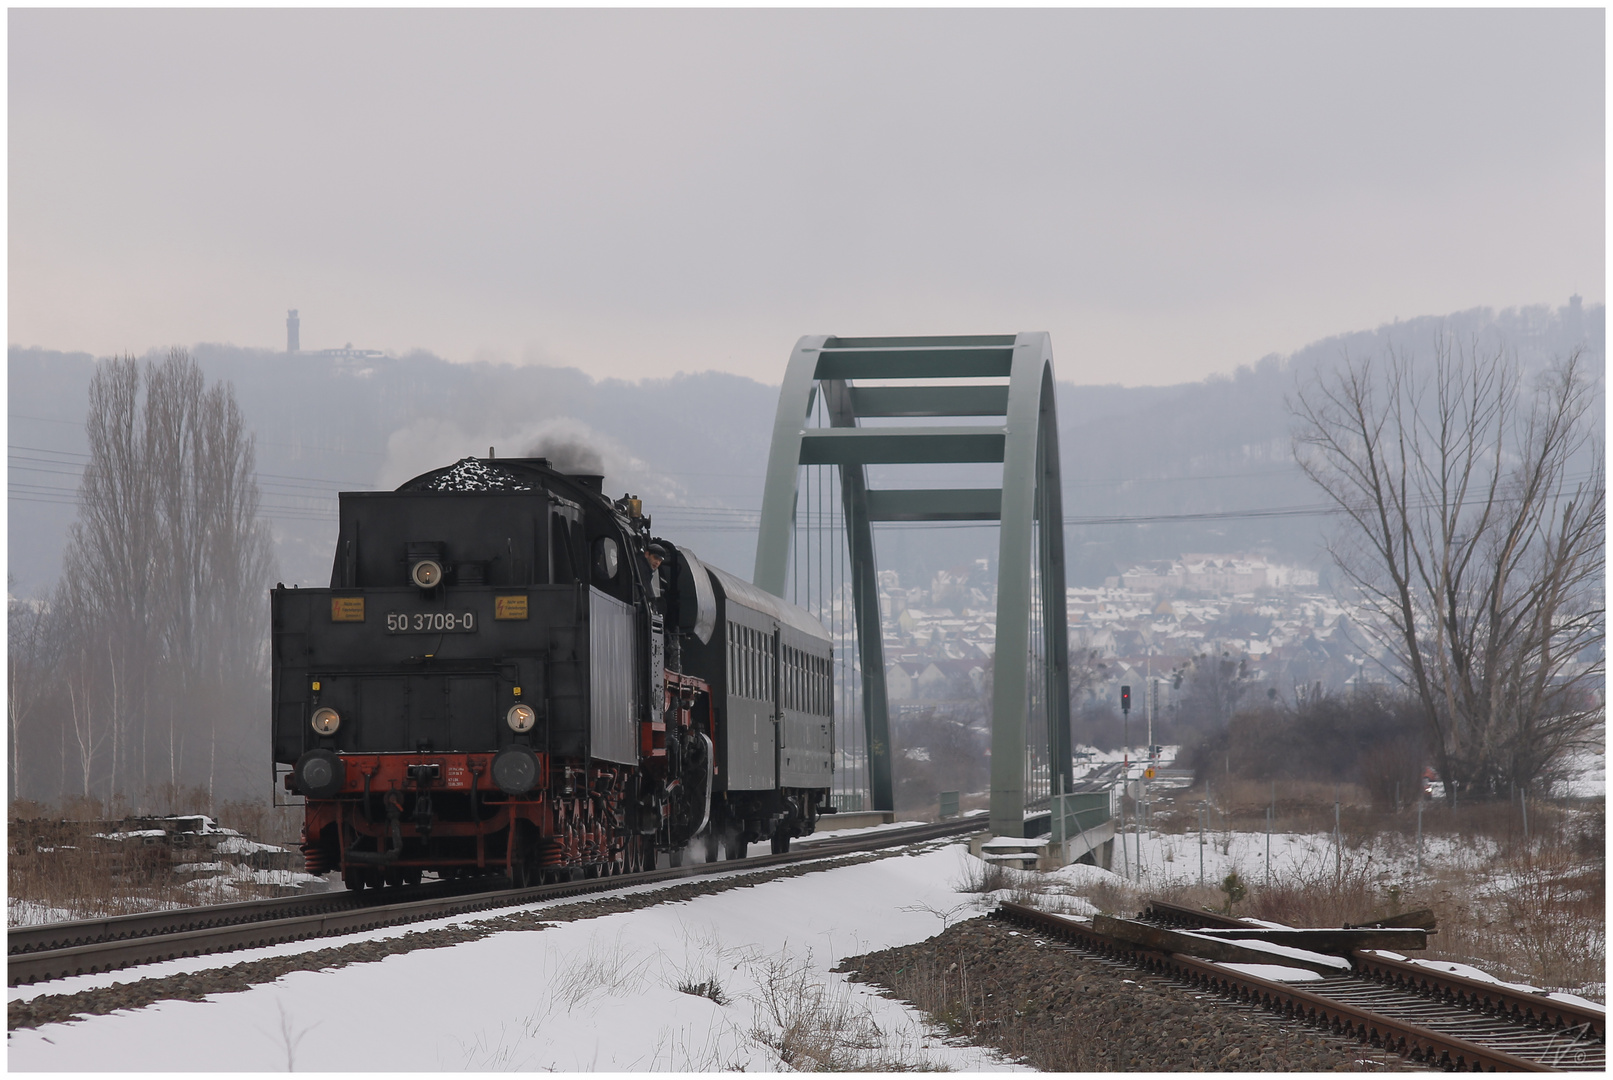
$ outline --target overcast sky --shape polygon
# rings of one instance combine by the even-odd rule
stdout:
[[[1604,299],[1604,14],[1600,11],[165,11],[10,11],[9,342],[105,353],[204,341],[283,348],[285,308],[301,309],[303,347],[427,348],[449,358],[564,363],[604,378],[721,369],[775,383],[799,334],[1050,332],[1062,380],[1161,384],[1199,378],[1338,332],[1463,308]]]

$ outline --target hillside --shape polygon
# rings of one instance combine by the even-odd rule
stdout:
[[[778,389],[745,377],[709,372],[636,382],[592,379],[577,368],[457,364],[429,354],[335,358],[200,343],[191,349],[209,377],[230,380],[258,440],[259,473],[284,581],[316,585],[327,579],[337,490],[388,486],[467,454],[544,452],[558,458],[595,459],[607,476],[607,490],[640,493],[664,534],[689,544],[711,561],[749,577],[754,553],[754,526]],[[1606,354],[1604,306],[1469,311],[1405,321],[1322,340],[1286,357],[1268,356],[1227,375],[1175,386],[1057,385],[1064,490],[1070,584],[1097,585],[1122,561],[1168,558],[1186,551],[1256,552],[1326,571],[1318,546],[1326,518],[1306,513],[1169,520],[1169,516],[1303,508],[1319,501],[1290,459],[1285,395],[1320,365],[1394,348],[1423,348],[1443,327],[1463,337],[1504,342],[1530,368],[1579,346],[1593,350],[1600,371]],[[13,346],[9,350],[10,571],[21,595],[40,595],[56,578],[86,449],[82,429],[92,356]],[[892,529],[880,530],[880,564],[912,581],[997,551],[994,528]],[[1102,371],[1102,358],[1058,356],[1061,373]],[[1082,526],[1080,518],[1167,518]],[[784,334],[778,351],[781,372],[791,340]]]

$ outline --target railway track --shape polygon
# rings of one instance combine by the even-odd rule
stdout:
[[[1246,974],[1232,967],[1176,953],[1161,952],[1111,938],[1074,919],[1004,901],[995,916],[1103,957],[1126,961],[1149,971],[1261,1006],[1296,1021],[1317,1024],[1434,1067],[1473,1071],[1605,1071],[1605,1013],[1384,957],[1363,949],[1350,955],[1351,971],[1293,985]],[[1144,919],[1181,928],[1235,928],[1248,924],[1155,901],[1144,911]]]
[[[9,929],[8,933],[8,986],[17,986],[185,957],[212,954],[373,929],[632,886],[761,869],[908,844],[978,831],[984,821],[963,819],[855,836],[800,842],[791,853],[693,865],[517,889],[472,890],[447,884],[420,886],[411,889],[317,894]]]

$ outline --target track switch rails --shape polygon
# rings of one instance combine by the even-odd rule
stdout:
[[[1365,949],[1355,949],[1346,954],[1356,976],[1486,1014],[1506,1016],[1516,1023],[1534,1025],[1546,1031],[1581,1031],[1589,1041],[1605,1046],[1605,1014],[1548,997],[1545,993],[1533,993],[1400,960]],[[1150,899],[1141,917],[1183,928],[1228,929],[1249,929],[1249,924],[1233,918]],[[1423,919],[1427,912],[1414,912],[1398,917],[1404,920],[1418,919],[1416,924],[1432,931],[1432,918]]]
[[[1297,1021],[1321,1025],[1405,1057],[1438,1067],[1471,1071],[1561,1071],[1602,1068],[1606,1052],[1599,1036],[1593,1041],[1585,1027],[1550,1032],[1513,1019],[1511,1014],[1487,1015],[1475,1012],[1463,1022],[1474,1040],[1440,1031],[1375,1011],[1362,1005],[1430,1004],[1411,988],[1382,984],[1359,989],[1359,980],[1350,978],[1356,1002],[1343,1001],[1181,954],[1163,952],[1103,935],[1081,921],[1002,901],[993,916],[1049,935],[1101,955],[1130,962],[1144,969],[1261,1006]],[[1490,1042],[1531,1043],[1531,1057],[1479,1042],[1480,1037]]]

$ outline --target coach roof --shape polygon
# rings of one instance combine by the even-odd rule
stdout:
[[[832,647],[832,639],[820,622],[803,609],[707,563],[707,568],[725,596],[732,601],[770,616],[782,624]]]

